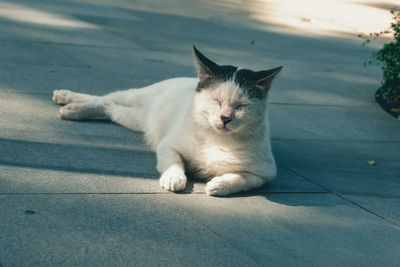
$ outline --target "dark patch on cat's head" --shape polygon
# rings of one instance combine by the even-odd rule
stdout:
[[[273,79],[283,67],[280,67],[264,71],[257,71],[257,72],[246,69],[238,69],[238,67],[227,65],[221,66],[212,61],[197,50],[195,46],[193,47],[195,63],[198,71],[199,82],[195,91],[199,92],[203,89],[211,87],[212,85],[234,79],[234,82],[251,97],[264,98],[269,90]]]
[[[229,65],[221,66],[212,61],[206,57],[201,53],[193,45],[194,56],[195,62],[198,72],[199,82],[196,91],[200,91],[205,88],[208,88],[214,84],[230,80],[237,69],[237,67]]]
[[[213,75],[209,75],[203,79],[199,79],[199,82],[197,86],[196,91],[200,91],[203,89],[208,88],[215,84],[227,81],[231,79],[237,68],[237,67],[236,67],[228,65],[224,66],[220,66],[219,71]]]
[[[245,69],[240,69],[236,72],[235,79],[235,83],[238,84],[241,89],[246,91],[249,96],[251,97],[264,98],[268,92],[271,86],[272,81],[280,71],[284,67],[279,67],[264,71],[258,71],[256,72],[251,70]]]

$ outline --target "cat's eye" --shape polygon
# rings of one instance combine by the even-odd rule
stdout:
[[[219,105],[220,107],[222,105],[222,101],[218,99],[215,99],[215,100]]]
[[[236,106],[235,109],[238,110],[239,110],[247,106],[247,104],[240,104]]]

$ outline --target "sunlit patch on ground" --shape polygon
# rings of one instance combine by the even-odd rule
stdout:
[[[77,28],[96,28],[96,26],[92,24],[86,22],[80,21],[75,18],[48,12],[42,10],[31,8],[26,5],[22,5],[11,3],[0,3],[0,18],[4,18],[18,22],[33,24],[44,25],[54,27]]]
[[[280,26],[280,30],[283,30],[281,26],[286,26],[290,32],[301,32],[301,34],[313,34],[335,36],[341,36],[351,34],[375,32],[381,31],[385,29],[390,25],[391,17],[389,10],[393,7],[400,7],[400,2],[393,0],[378,1],[368,0],[361,0],[357,1],[343,0],[322,1],[318,0],[282,0],[278,1],[268,0],[261,0],[257,2],[256,9],[250,8],[250,17],[264,23],[278,25]]]

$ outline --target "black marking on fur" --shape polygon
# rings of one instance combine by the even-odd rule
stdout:
[[[193,46],[194,56],[197,64],[199,76],[199,82],[195,91],[199,92],[203,89],[209,88],[216,84],[225,82],[229,80],[235,79],[234,82],[251,97],[254,97],[262,99],[266,96],[270,88],[273,79],[283,67],[280,67],[268,70],[256,72],[248,69],[238,69],[238,67],[228,65],[220,66],[206,57]]]
[[[196,91],[200,91],[207,88],[211,87],[216,84],[219,83],[225,82],[231,79],[237,68],[237,67],[232,66],[229,65],[225,66],[220,66],[217,72],[213,74],[202,80],[200,80],[197,86]]]
[[[254,72],[254,71],[247,69],[241,69],[236,73],[235,82],[241,88],[247,91],[250,97],[264,98],[268,92],[270,88],[272,80],[281,69],[283,67],[278,67],[270,70]]]
[[[227,81],[227,80],[232,79],[233,75],[237,69],[237,67],[228,65],[224,66],[221,66],[212,61],[205,56],[193,46],[194,55],[197,65],[199,76],[199,82],[196,91],[200,91],[203,89],[208,88],[215,84]]]

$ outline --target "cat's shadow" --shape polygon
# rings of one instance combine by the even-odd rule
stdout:
[[[283,188],[273,182],[259,188],[248,191],[220,197],[208,196],[209,198],[229,199],[256,198],[264,198],[269,202],[285,206],[300,207],[300,206],[307,207],[325,207],[338,205],[341,201],[330,192],[318,191],[311,192],[307,191],[293,190],[291,191]],[[193,179],[189,179],[186,188],[182,191],[176,194],[206,194],[205,191],[206,184],[203,180]]]
[[[222,197],[229,199],[242,198],[247,198],[260,197],[265,198],[268,202],[272,202],[283,206],[300,207],[329,207],[336,206],[342,204],[342,201],[332,194],[327,192],[274,192],[272,191],[268,192],[268,187],[264,188],[266,189],[262,188],[253,190],[246,192],[234,194],[227,196]]]

